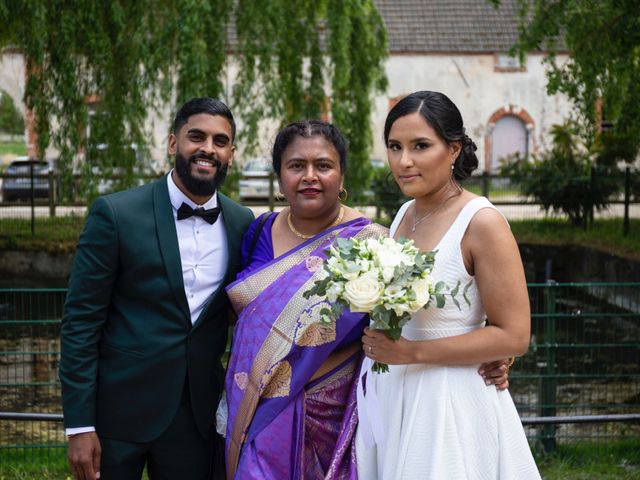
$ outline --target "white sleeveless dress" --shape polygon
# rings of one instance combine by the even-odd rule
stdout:
[[[540,478],[515,406],[508,391],[497,391],[495,386],[487,386],[477,371],[479,365],[457,366],[443,366],[423,364],[391,365],[388,373],[375,375],[373,380],[381,409],[380,418],[386,441],[384,446],[376,445],[369,449],[365,448],[360,427],[356,436],[356,452],[360,480],[477,479],[536,479]],[[402,335],[409,340],[431,339],[463,334],[484,327],[486,317],[474,278],[467,273],[463,261],[460,244],[471,219],[482,208],[495,208],[485,197],[478,197],[467,203],[437,246],[433,277],[436,282],[442,280],[451,288],[460,280],[463,286],[472,281],[467,295],[471,303],[470,307],[461,299],[461,311],[448,299],[444,308],[439,309],[432,305],[426,310],[420,310],[404,328]],[[394,234],[412,200],[401,207],[391,227],[390,236]]]

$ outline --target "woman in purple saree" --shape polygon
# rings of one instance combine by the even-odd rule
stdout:
[[[242,252],[251,260],[238,278],[227,290],[238,317],[226,379],[228,414],[226,437],[227,477],[239,479],[342,479],[357,478],[353,443],[357,417],[355,409],[355,385],[361,359],[360,340],[364,327],[369,323],[366,315],[347,312],[329,324],[319,322],[319,310],[328,305],[325,298],[313,297],[304,300],[303,294],[321,273],[325,249],[339,237],[378,237],[387,233],[386,229],[372,223],[356,211],[341,204],[339,198],[346,159],[346,141],[335,127],[324,122],[308,121],[289,125],[278,135],[274,147],[274,168],[278,176],[281,190],[289,202],[289,208],[256,220],[245,236]]]
[[[233,478],[233,464],[238,457],[237,478],[290,479],[305,478],[355,478],[355,459],[351,444],[356,424],[355,405],[355,381],[361,357],[357,351],[322,375],[312,378],[331,354],[350,344],[358,343],[368,320],[363,314],[346,313],[330,325],[319,323],[319,310],[327,303],[316,296],[306,300],[302,297],[321,269],[323,252],[336,237],[359,237],[385,234],[384,230],[363,218],[358,218],[315,236],[300,246],[273,260],[256,255],[254,263],[266,262],[230,286],[228,292],[239,318],[234,334],[233,352],[227,373],[226,387],[229,412],[227,435],[227,458],[229,477]],[[273,222],[274,214],[264,225],[263,244]]]

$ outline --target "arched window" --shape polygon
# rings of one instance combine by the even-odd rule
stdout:
[[[529,151],[528,147],[529,143],[529,133],[524,121],[516,115],[506,115],[499,118],[496,122],[492,132],[491,145],[491,156],[489,169],[494,170],[498,169],[501,162],[512,157],[517,154],[522,158],[527,158]]]

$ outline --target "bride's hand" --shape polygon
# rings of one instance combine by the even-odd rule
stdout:
[[[366,327],[362,339],[363,349],[365,356],[375,361],[391,365],[410,364],[415,362],[414,354],[415,350],[411,344],[413,343],[402,337],[396,341],[391,339],[382,330],[372,330]]]

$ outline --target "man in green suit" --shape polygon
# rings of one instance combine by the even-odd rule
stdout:
[[[226,104],[209,98],[196,98],[183,105],[177,113],[168,143],[168,152],[175,157],[175,169],[157,182],[99,198],[92,205],[78,244],[65,305],[62,327],[60,372],[65,426],[69,439],[69,461],[76,479],[139,479],[146,464],[150,478],[195,480],[219,476],[222,471],[212,471],[215,413],[223,387],[224,374],[221,362],[227,339],[229,303],[224,289],[240,269],[240,247],[243,234],[253,218],[253,213],[217,191],[234,157],[235,122]]]

